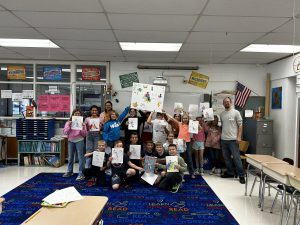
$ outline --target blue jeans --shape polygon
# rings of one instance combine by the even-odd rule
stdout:
[[[86,139],[86,152],[93,152],[96,148],[97,150],[98,142],[100,140],[100,136],[99,132],[88,132]],[[93,158],[89,157],[86,159],[85,168],[90,168],[91,166],[92,159]]]
[[[210,157],[212,167],[219,168],[220,168],[220,149],[217,149],[209,147],[208,150]]]
[[[188,170],[191,176],[192,175],[193,175],[194,172],[193,163],[192,155],[191,142],[186,142],[186,158],[187,162]]]
[[[79,164],[79,175],[83,175],[84,163],[84,140],[74,143],[69,141],[68,144],[68,171],[66,172],[73,173],[73,168],[75,152],[77,153]]]
[[[240,153],[238,143],[237,145],[236,140],[221,140],[221,143],[223,155],[227,170],[227,173],[230,175],[234,175],[232,160],[234,163],[239,177],[244,177],[244,172],[242,164],[240,157]],[[233,161],[231,157],[231,155],[233,157]]]

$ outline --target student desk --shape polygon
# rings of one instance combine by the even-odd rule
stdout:
[[[40,209],[25,221],[21,224],[24,225],[66,225],[70,224],[75,225],[93,225],[98,224],[101,218],[102,211],[108,200],[108,198],[103,196],[84,196],[83,195],[84,199],[77,201],[69,203],[65,208],[51,208],[43,207]]]
[[[259,194],[259,208],[261,205],[262,194],[261,196],[262,190],[263,172],[263,163],[282,164],[289,164],[286,162],[269,155],[262,155],[250,154],[246,154],[246,161],[248,164],[246,172],[245,194],[245,196],[247,195],[247,191],[249,174],[250,169],[249,171],[250,166],[252,166],[259,170],[260,174]]]
[[[296,167],[289,164],[275,164],[263,163],[263,174],[265,174],[263,182],[262,195],[262,205],[261,209],[263,212],[264,200],[264,189],[266,181],[266,178],[269,177],[275,180],[283,186],[283,192],[281,209],[280,220],[280,224],[282,224],[283,217],[284,207],[286,203],[285,201],[286,199],[286,186],[290,186],[290,184],[288,174],[292,173],[293,174],[298,174],[300,173],[300,169]]]

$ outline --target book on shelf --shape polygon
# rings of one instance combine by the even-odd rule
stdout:
[[[24,162],[24,165],[27,166],[29,165],[29,160],[28,156],[24,156],[23,158]]]

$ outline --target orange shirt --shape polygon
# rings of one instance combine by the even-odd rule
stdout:
[[[182,139],[186,142],[190,142],[190,141],[189,125],[187,124],[182,124],[180,121],[179,126],[179,130],[178,139]]]

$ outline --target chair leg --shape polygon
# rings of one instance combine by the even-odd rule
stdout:
[[[251,190],[249,196],[251,197],[255,184],[257,180],[257,178],[256,176],[252,185]]]
[[[270,189],[270,184],[268,184],[268,196],[271,196]]]
[[[272,206],[270,210],[270,213],[273,213],[273,209],[275,205],[275,203],[278,197],[279,193],[279,191],[277,191],[276,195],[273,201]]]

